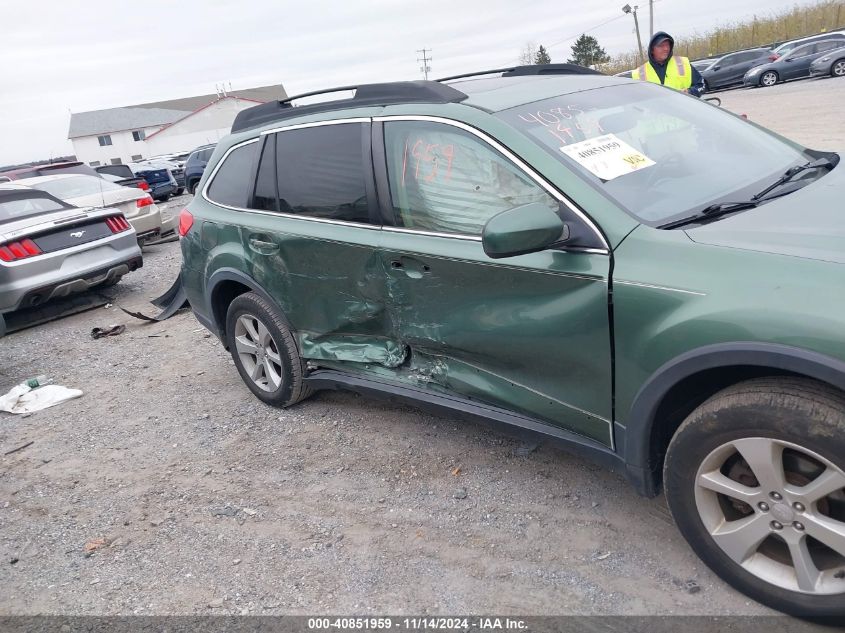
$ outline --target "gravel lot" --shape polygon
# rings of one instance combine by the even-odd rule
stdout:
[[[622,479],[550,445],[535,446],[476,424],[441,418],[343,393],[321,393],[290,410],[273,410],[251,396],[222,347],[186,312],[158,325],[133,320],[112,305],[70,317],[0,339],[0,393],[29,376],[46,373],[64,385],[85,390],[83,398],[25,417],[0,414],[0,454],[31,441],[32,445],[0,460],[0,614],[442,613],[583,614],[758,614],[771,612],[730,589],[700,563],[677,532],[662,499],[641,499]],[[837,117],[838,104],[845,102],[845,80],[826,80],[720,94],[726,106],[808,144],[829,148],[845,148],[845,130]],[[178,243],[147,248],[144,267],[111,290],[120,306],[153,313],[147,301],[169,287],[179,267]],[[89,330],[116,323],[127,324],[121,336],[92,341]],[[175,212],[187,201],[185,196],[168,204]]]

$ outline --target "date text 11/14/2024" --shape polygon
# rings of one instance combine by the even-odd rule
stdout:
[[[522,630],[528,629],[525,621],[517,618],[501,617],[433,617],[422,616],[418,617],[360,617],[308,618],[307,630],[385,630],[408,631],[433,630],[450,631],[471,631]]]

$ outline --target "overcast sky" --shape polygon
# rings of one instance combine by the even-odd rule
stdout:
[[[0,97],[0,165],[73,153],[67,135],[70,113],[211,93],[216,83],[227,81],[236,89],[282,83],[289,95],[335,85],[421,78],[416,49],[432,48],[432,78],[514,64],[528,40],[546,45],[554,62],[565,62],[575,37],[587,29],[611,55],[635,48],[632,16],[622,14],[621,5],[635,0],[365,0],[291,2],[287,0],[142,0],[48,0],[40,2],[11,2],[4,5],[0,58],[3,62]],[[666,30],[677,36],[701,32],[723,23],[756,15],[764,16],[795,5],[794,0],[657,0],[654,5],[656,30]],[[642,35],[647,39],[649,0],[639,0]]]

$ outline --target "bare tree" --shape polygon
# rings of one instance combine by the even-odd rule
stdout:
[[[537,45],[533,42],[527,42],[521,51],[518,60],[520,65],[534,65],[537,54]]]

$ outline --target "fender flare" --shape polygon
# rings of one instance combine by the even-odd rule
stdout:
[[[260,285],[253,279],[244,273],[234,268],[223,267],[217,270],[209,277],[206,288],[207,306],[207,314],[211,317],[212,323],[220,339],[224,341],[225,322],[219,323],[214,306],[214,298],[217,287],[225,281],[234,281],[244,285],[260,296],[266,301],[276,307],[283,320],[290,330],[294,330],[284,311],[277,301]]]
[[[701,371],[740,366],[750,366],[790,372],[818,380],[845,391],[845,362],[819,353],[786,345],[750,342],[736,342],[704,346],[685,353],[669,361],[656,370],[640,389],[635,397],[625,423],[624,446],[620,452],[629,470],[640,474],[637,478],[642,483],[654,469],[653,458],[651,454],[651,438],[657,411],[664,398],[677,383]],[[652,483],[646,492],[657,494],[656,484]]]

